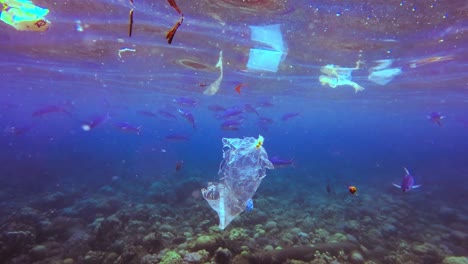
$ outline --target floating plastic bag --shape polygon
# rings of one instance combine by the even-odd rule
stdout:
[[[258,47],[250,49],[249,55],[249,59],[246,66],[248,70],[259,71],[277,72],[280,64],[285,58],[287,54],[287,49],[284,43],[279,23],[274,25],[260,26],[249,26],[251,30],[251,39],[256,43]]]
[[[235,217],[246,209],[246,205],[249,200],[254,195],[262,180],[266,175],[266,169],[272,169],[274,168],[268,157],[267,153],[263,147],[263,137],[260,135],[258,139],[248,137],[243,139],[233,138],[223,138],[223,161],[221,162],[219,170],[220,182],[216,183],[210,182],[207,187],[201,190],[204,199],[208,202],[212,209],[218,213],[220,229],[225,229]]]
[[[322,85],[327,85],[331,87],[331,88],[335,88],[339,86],[349,85],[353,87],[356,93],[365,89],[359,85],[352,81],[352,71],[359,69],[360,65],[360,61],[358,61],[355,68],[346,68],[338,66],[331,64],[321,67],[321,71],[324,75],[319,75],[319,80]]]
[[[368,76],[368,80],[378,84],[381,85],[385,85],[389,83],[396,76],[402,73],[401,69],[399,68],[389,68],[391,69],[387,69],[373,72]]]
[[[385,85],[392,81],[394,77],[402,73],[401,68],[389,68],[392,64],[394,60],[390,59],[386,59],[382,60],[376,60],[377,66],[371,67],[370,72],[368,79],[370,81],[376,83],[380,85]]]
[[[27,0],[0,0],[0,4],[2,5],[2,9],[0,15],[0,20],[15,28],[16,30],[25,31],[34,31],[41,32],[45,31],[49,28],[50,22],[44,17],[48,14],[49,10],[35,6],[31,1]]]

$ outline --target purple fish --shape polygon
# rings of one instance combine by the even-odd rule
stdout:
[[[189,139],[190,138],[184,135],[176,134],[170,134],[166,136],[166,139],[172,141],[188,141]]]
[[[402,181],[401,185],[393,184],[395,187],[399,188],[404,192],[406,192],[412,189],[414,189],[419,187],[422,185],[414,185],[414,179],[412,175],[410,175],[409,171],[405,168],[404,167],[405,173],[405,174],[402,180]]]
[[[270,162],[274,165],[275,168],[282,167],[293,166],[294,168],[294,159],[290,159],[288,160],[282,159],[278,157],[274,156],[274,157],[269,158]]]
[[[138,134],[136,135],[141,135],[141,131],[140,130],[142,126],[135,127],[135,126],[129,124],[129,123],[126,122],[123,122],[115,124],[115,127],[119,129],[124,132],[130,132]]]
[[[291,113],[287,113],[282,116],[282,120],[285,121],[287,121],[292,118],[299,116],[300,113],[298,112],[295,112]]]
[[[241,114],[243,113],[243,111],[237,108],[229,108],[225,110],[221,116],[219,116],[219,118],[228,119]]]
[[[176,115],[173,114],[165,110],[159,110],[158,113],[159,114],[168,119],[173,119],[177,120],[177,119]]]
[[[178,111],[185,119],[191,123],[193,128],[195,129],[195,121],[193,116],[190,112],[179,109],[178,110]]]
[[[41,117],[47,114],[54,113],[64,113],[68,115],[69,116],[71,116],[71,113],[63,107],[54,105],[49,105],[51,106],[46,106],[35,111],[32,114],[33,117]]]
[[[172,101],[181,106],[186,106],[193,107],[197,105],[198,101],[194,99],[186,97],[180,97],[178,98],[172,99],[174,100]]]
[[[212,105],[208,106],[208,109],[215,112],[221,112],[226,110],[225,108],[219,105]]]
[[[271,118],[265,117],[260,117],[258,121],[259,123],[260,124],[264,124],[262,125],[269,124],[273,124],[274,122]]]
[[[98,116],[94,118],[90,121],[88,122],[84,122],[81,127],[84,131],[89,131],[93,129],[97,126],[103,123],[109,119],[109,114],[105,114],[107,115],[99,116]]]
[[[239,130],[241,123],[242,125],[243,119],[239,119],[241,120],[228,120],[224,122],[221,124],[221,128],[224,130]]]
[[[429,120],[433,122],[439,124],[437,125],[442,126],[441,120],[446,116],[442,116],[440,112],[431,112],[427,117]]]
[[[252,113],[254,113],[258,116],[259,114],[255,108],[250,104],[245,104],[244,107],[245,111]]]

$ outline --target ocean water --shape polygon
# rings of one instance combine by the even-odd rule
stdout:
[[[382,1],[176,0],[181,14],[166,1],[37,1],[33,4],[50,10],[46,17],[50,25],[46,32],[20,31],[2,21],[0,25],[0,263],[315,263],[468,263],[468,60],[468,6],[466,1]],[[270,169],[252,197],[253,209],[238,215],[223,231],[218,228],[219,218],[200,192],[211,182],[223,181],[218,173],[223,156],[223,138],[255,137],[264,136],[263,147],[272,161],[274,157],[292,163]],[[418,187],[405,192],[392,184],[401,185],[407,168]],[[183,16],[183,20],[170,45],[165,35]],[[133,13],[132,34],[129,38],[130,9]],[[0,0],[2,4],[13,6],[17,1]],[[255,181],[255,172],[243,175]],[[349,186],[355,186],[358,192],[350,194]],[[230,187],[243,190],[243,184]]]

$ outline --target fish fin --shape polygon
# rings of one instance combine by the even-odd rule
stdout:
[[[416,185],[412,186],[412,189],[415,189],[420,187],[423,185]]]
[[[401,186],[393,183],[393,187],[394,186],[398,188],[401,189]]]
[[[402,168],[405,170],[406,175],[410,175],[410,174],[406,167]]]

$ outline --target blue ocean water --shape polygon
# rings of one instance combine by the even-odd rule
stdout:
[[[166,1],[58,1],[33,1],[36,6],[48,9],[49,28],[46,32],[22,31],[0,21],[0,129],[0,263],[235,263],[287,263],[295,259],[307,263],[468,263],[468,186],[468,149],[467,4],[463,1],[332,1],[224,0],[176,1],[182,15]],[[218,216],[199,192],[210,182],[219,182],[218,169],[223,157],[222,138],[265,137],[263,147],[270,156],[293,162],[269,171],[252,198],[255,206],[249,214],[241,213],[225,230],[218,230]],[[406,167],[420,187],[404,192],[391,184],[401,185]],[[165,35],[183,16],[183,20],[170,45]],[[3,5],[12,6],[25,1],[0,0]],[[350,194],[347,187],[356,185],[357,193]],[[129,25],[129,11],[133,9],[133,23]]]

